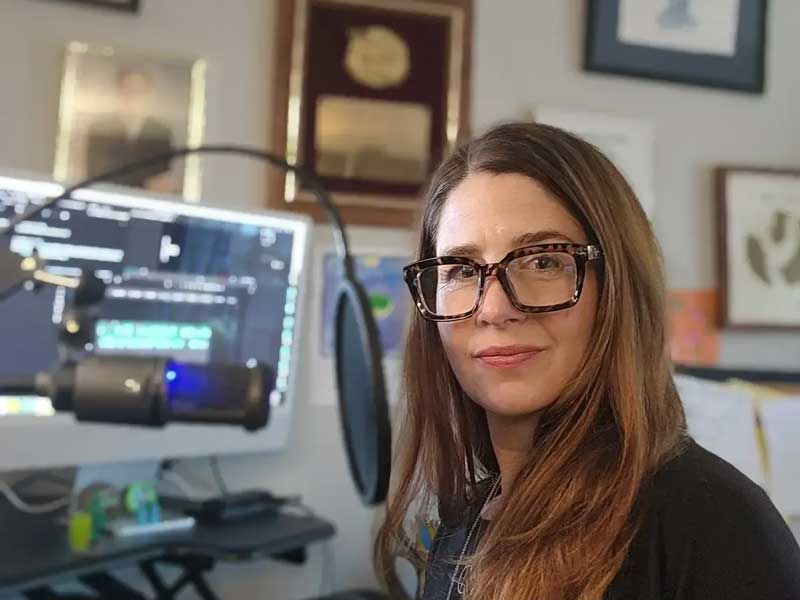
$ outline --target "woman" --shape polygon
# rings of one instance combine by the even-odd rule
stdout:
[[[673,383],[666,328],[665,289],[660,252],[647,219],[629,185],[612,164],[591,145],[561,130],[537,124],[509,124],[493,129],[446,159],[433,177],[423,221],[418,259],[404,271],[418,310],[409,332],[405,377],[407,412],[387,515],[376,542],[376,562],[390,589],[397,585],[393,564],[398,554],[413,555],[408,520],[435,505],[441,522],[425,564],[424,599],[726,599],[800,599],[800,550],[788,528],[763,491],[727,463],[698,446],[687,434],[682,406]]]

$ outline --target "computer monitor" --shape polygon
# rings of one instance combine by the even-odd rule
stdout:
[[[230,426],[170,425],[164,430],[79,423],[70,415],[54,414],[49,399],[33,397],[0,397],[0,470],[124,460],[267,451],[282,448],[287,442],[298,353],[297,349],[309,251],[310,221],[302,216],[271,211],[243,212],[184,203],[125,188],[84,189],[15,228],[13,235],[0,240],[21,256],[37,251],[53,273],[75,277],[90,270],[110,286],[97,308],[96,339],[89,352],[168,356],[184,362],[267,363],[276,370],[276,387],[270,399],[271,415],[267,428],[251,434]],[[58,359],[57,331],[71,293],[64,288],[44,287],[36,292],[24,290],[0,302],[0,379],[24,376],[49,369]],[[0,172],[0,225],[29,205],[61,193],[61,186],[50,181]]]

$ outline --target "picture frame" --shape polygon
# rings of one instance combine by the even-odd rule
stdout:
[[[697,0],[589,0],[585,36],[584,69],[590,71],[651,79],[758,94],[763,93],[765,84],[765,58],[767,38],[767,0],[718,0],[702,3]]]
[[[274,118],[271,149],[293,163],[304,164],[316,172],[331,195],[347,224],[408,227],[416,223],[421,192],[434,168],[468,133],[470,100],[469,93],[472,0],[280,0],[277,4],[275,63],[273,90]],[[292,175],[269,170],[267,207],[305,213],[322,222],[328,220],[324,211]]]
[[[76,4],[90,5],[100,8],[114,10],[122,12],[134,13],[138,13],[140,8],[140,0],[60,0]]]
[[[58,131],[53,171],[55,180],[73,183],[134,161],[170,151],[179,147],[201,145],[204,137],[205,114],[206,66],[205,60],[178,56],[156,55],[140,51],[74,41],[66,47],[59,108]],[[189,156],[118,178],[111,182],[156,193],[181,196],[188,201],[199,201],[201,191],[201,175],[198,156]]]
[[[800,170],[762,168],[743,166],[721,166],[716,169],[715,178],[718,230],[718,264],[721,325],[728,328],[747,329],[800,330]]]

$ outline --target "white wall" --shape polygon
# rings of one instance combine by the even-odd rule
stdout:
[[[578,0],[477,0],[474,51],[473,123],[477,130],[499,120],[527,115],[537,103],[649,118],[657,125],[656,187],[658,206],[653,220],[665,252],[670,283],[676,287],[707,287],[716,283],[711,168],[720,162],[796,167],[800,161],[800,77],[798,73],[800,6],[795,0],[774,0],[770,3],[767,94],[756,96],[585,73],[580,70],[585,2]],[[134,17],[49,0],[2,0],[0,11],[0,166],[49,172],[52,164],[63,43],[76,39],[208,59],[209,69],[207,141],[266,145],[269,138],[273,1],[264,0],[143,0],[143,13]],[[334,409],[313,404],[312,399],[332,400],[328,376],[314,377],[322,367],[315,346],[318,331],[308,330],[304,352],[309,374],[301,386],[293,436],[288,451],[278,455],[223,459],[222,464],[231,488],[265,486],[278,492],[301,492],[309,504],[335,522],[340,532],[334,543],[337,582],[342,586],[370,583],[369,539],[374,513],[359,506],[348,479]],[[304,568],[268,563],[223,567],[213,577],[225,597],[301,598],[315,595],[320,579],[322,553],[317,546]],[[722,361],[728,364],[797,368],[800,363],[800,335],[730,334],[723,334]],[[205,165],[205,199],[227,206],[260,206],[265,192],[262,168],[217,159]],[[371,247],[401,248],[408,243],[408,233],[359,230],[356,242]],[[186,465],[187,475],[206,479],[202,463]]]

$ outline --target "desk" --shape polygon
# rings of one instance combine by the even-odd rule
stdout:
[[[109,572],[115,568],[138,565],[156,591],[158,600],[174,598],[181,589],[191,584],[203,600],[218,599],[203,577],[218,560],[234,561],[273,557],[297,563],[306,561],[305,546],[330,538],[336,533],[333,525],[319,518],[285,514],[251,518],[215,525],[199,525],[193,530],[178,533],[134,537],[122,540],[103,539],[85,553],[72,552],[68,544],[66,526],[54,525],[52,518],[34,517],[4,512],[0,517],[0,598],[10,594],[20,594],[31,600],[53,600],[61,598],[48,586],[75,579],[96,590],[100,597],[118,600],[144,600],[146,596],[115,579]],[[158,572],[158,566],[166,564],[183,568],[183,575],[171,586],[165,585]]]

